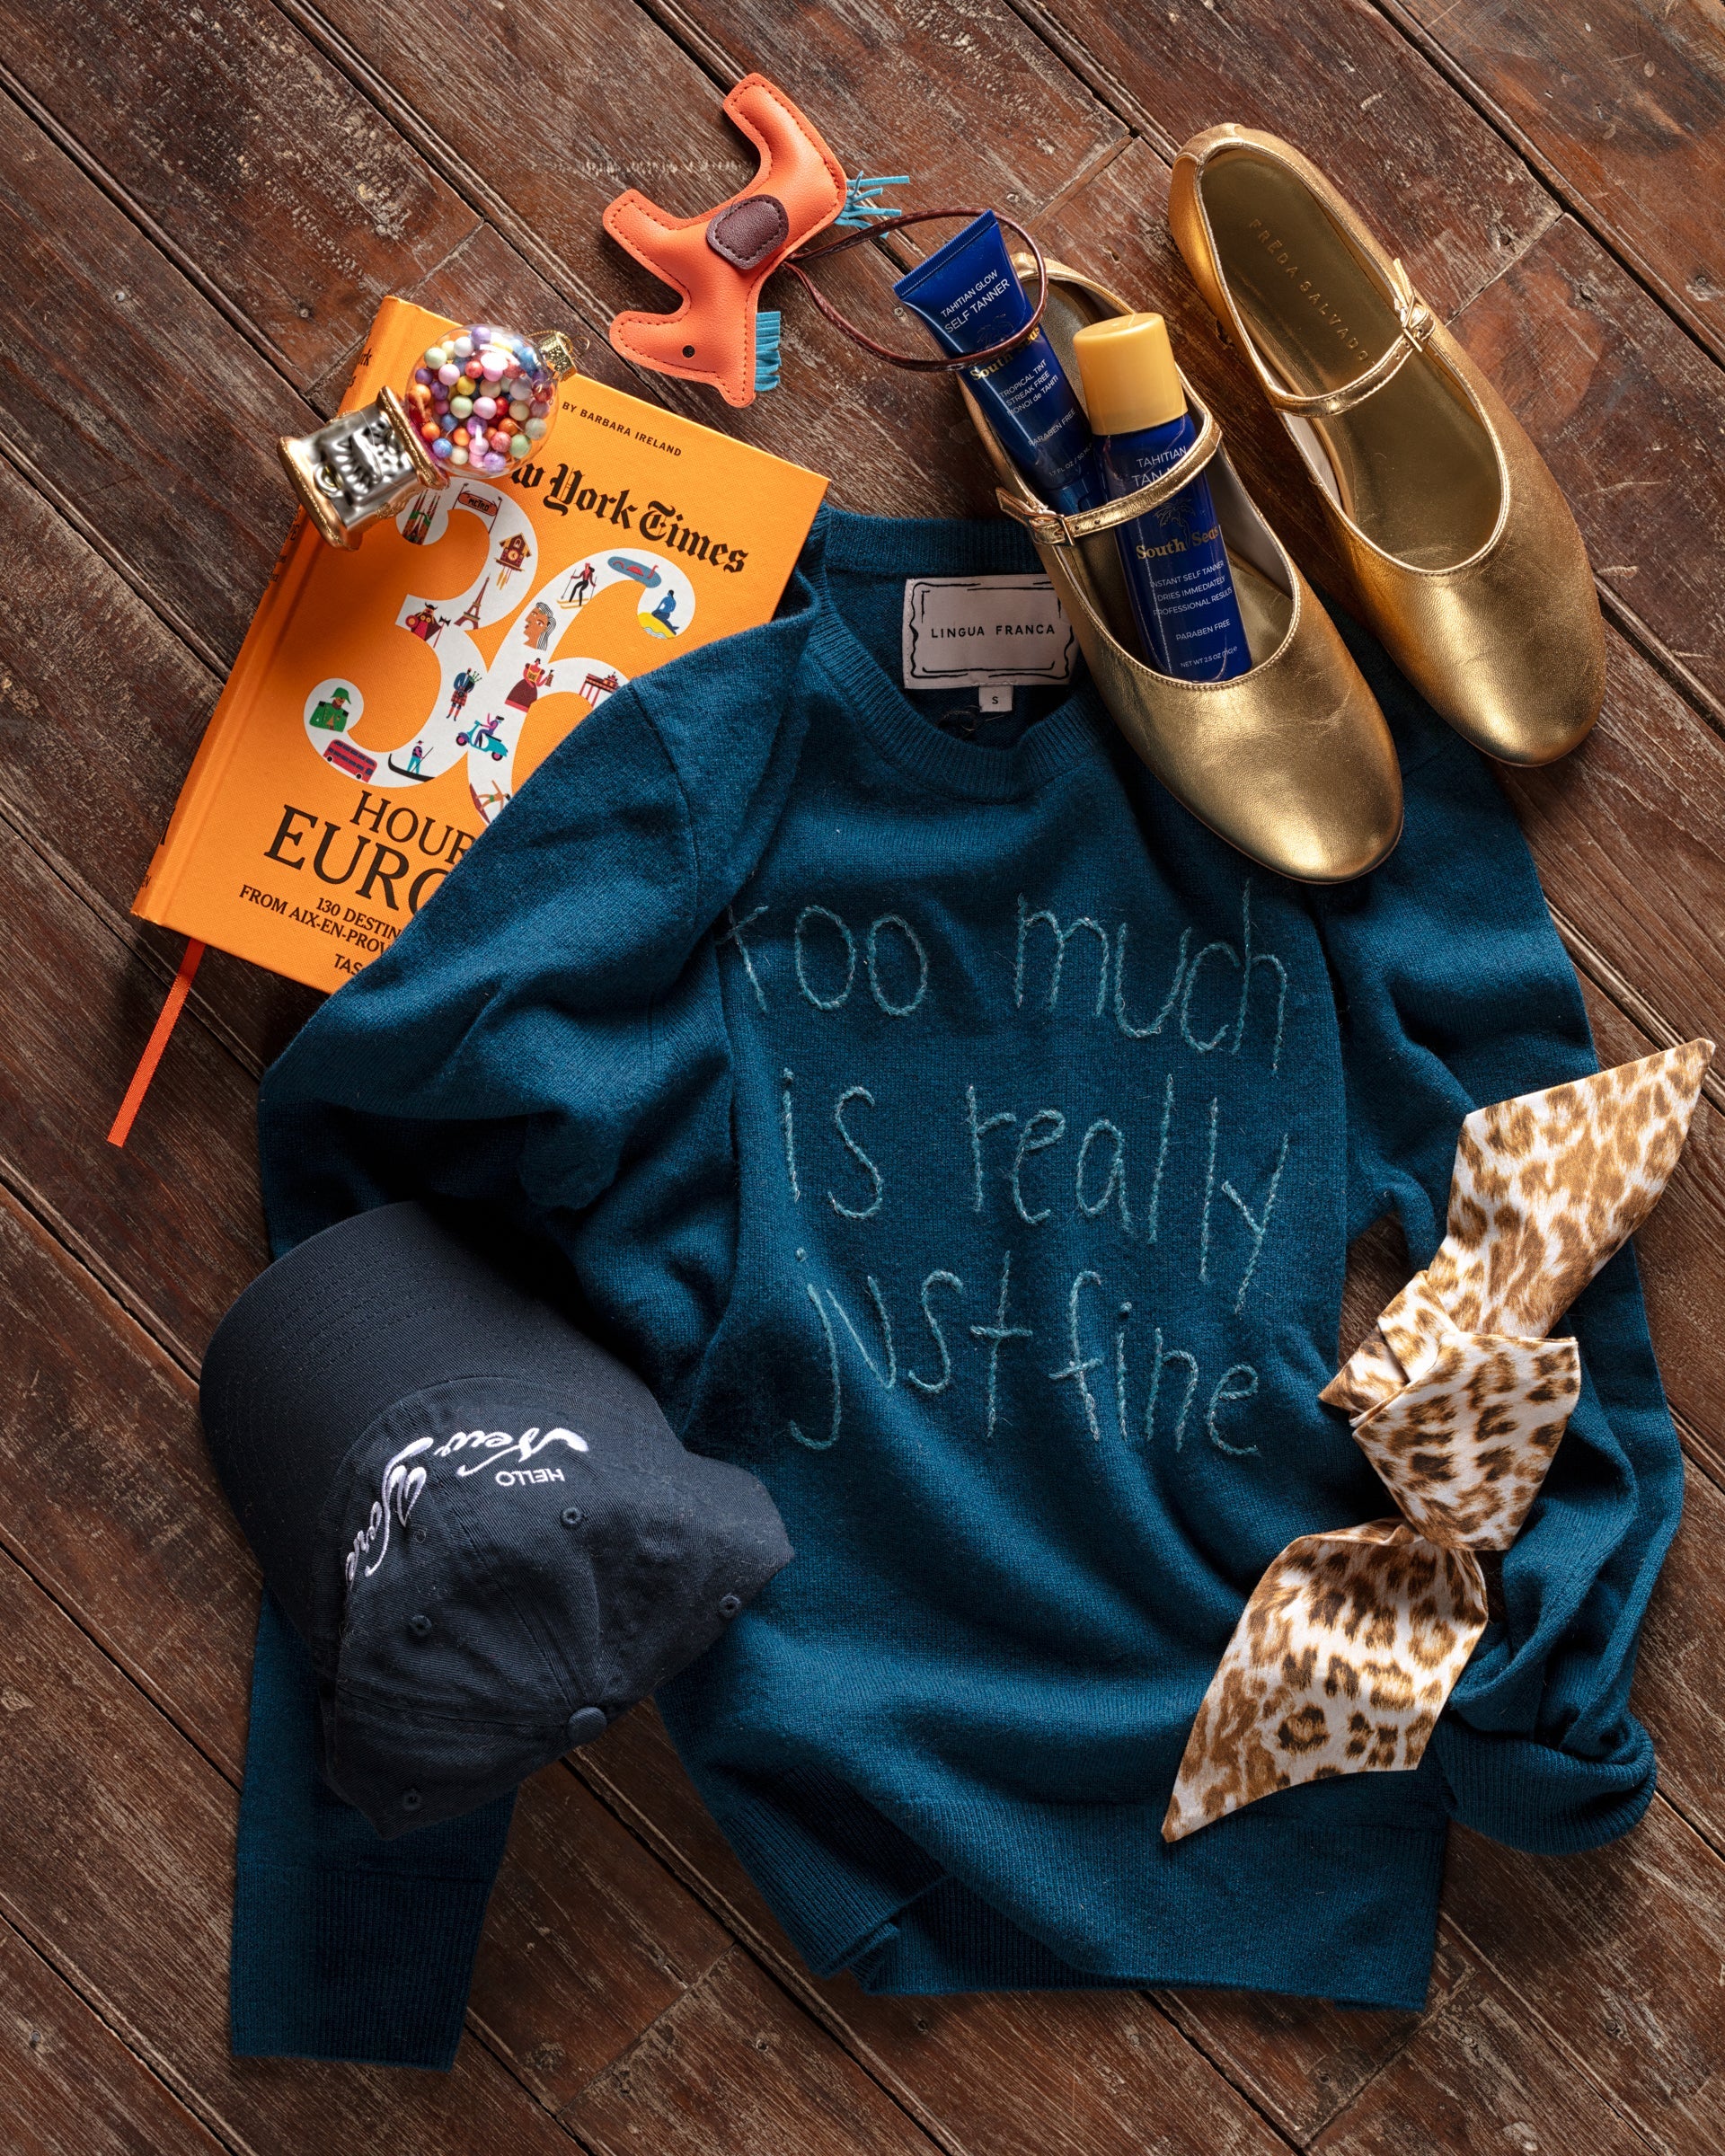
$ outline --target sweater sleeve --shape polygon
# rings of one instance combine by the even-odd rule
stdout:
[[[1581,1343],[1583,1392],[1528,1523],[1502,1561],[1503,1619],[1489,1626],[1432,1740],[1455,1818],[1518,1849],[1554,1854],[1590,1848],[1628,1831],[1651,1799],[1655,1772],[1651,1740],[1627,1709],[1640,1624],[1681,1507],[1682,1464],[1648,1334],[1634,1257],[1627,1247],[1602,1269],[1559,1325]],[[1481,758],[1452,738],[1407,769],[1407,822],[1397,853],[1371,878],[1315,901],[1340,1003],[1350,1136],[1349,1236],[1391,1211],[1400,1217],[1415,1268],[1429,1263],[1443,1236],[1458,1127],[1474,1107],[1587,1075],[1598,1067],[1576,976],[1552,924],[1531,858],[1510,808]]]
[[[447,2069],[454,2065],[484,1911],[501,1858],[515,1799],[512,1793],[460,1817],[387,1842],[322,1781],[314,1755],[315,1683],[309,1652],[267,1592],[260,1613],[239,1830],[230,1977],[230,2045],[235,2056],[281,2056]]]
[[[465,1206],[473,1223],[540,1238],[572,1267],[575,1291],[603,1305],[624,1354],[668,1384],[697,1358],[726,1289],[732,1251],[729,1073],[711,936],[773,815],[775,769],[792,753],[773,717],[800,642],[794,623],[779,623],[682,658],[665,676],[619,691],[567,738],[394,946],[321,1008],[266,1076],[259,1109],[265,1203],[277,1254],[355,1212],[408,1197]],[[455,2056],[482,1915],[502,1850],[512,1798],[387,1843],[323,1785],[316,1767],[314,1683],[308,1648],[266,1596],[257,1649],[240,1832],[232,1970],[232,2040],[234,2052],[447,2067]],[[628,1195],[625,1168],[651,1146],[651,1188]],[[650,1239],[677,1241],[673,1263],[655,1262]]]
[[[482,1201],[530,1229],[550,1210],[578,1213],[612,1182],[659,1080],[653,1017],[689,955],[701,910],[693,828],[680,780],[636,688],[625,688],[584,721],[393,946],[320,1010],[265,1076],[258,1114],[266,1206],[277,1253],[352,1213],[408,1196]]]

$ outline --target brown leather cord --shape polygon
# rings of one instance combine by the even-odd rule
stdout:
[[[878,342],[845,316],[820,293],[803,266],[837,254],[892,230],[932,221],[961,217],[971,220],[986,213],[977,208],[942,208],[898,215],[871,223],[828,246],[787,257],[777,268],[793,273],[804,286],[819,313],[866,351],[907,371],[956,373],[1003,357],[1028,340],[1039,328],[1048,296],[1048,279],[1043,255],[1032,234],[1014,221],[995,211],[997,222],[1022,240],[1035,260],[1038,277],[1038,296],[1030,322],[1005,340],[962,356],[936,358],[900,353]]]

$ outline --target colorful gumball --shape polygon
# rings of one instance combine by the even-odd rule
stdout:
[[[561,331],[530,337],[491,323],[472,323],[437,339],[419,352],[400,390],[387,389],[367,408],[344,413],[309,437],[280,440],[279,455],[300,498],[325,540],[350,548],[366,524],[398,512],[419,489],[444,484],[456,469],[487,478],[502,477],[539,447],[553,421],[557,382],[574,369],[573,349]]]
[[[456,335],[428,346],[415,369],[412,386],[429,398],[430,415],[420,426],[431,425],[438,437],[448,437],[444,455],[451,464],[460,450],[473,471],[494,476],[504,473],[526,452],[516,446],[525,431],[531,445],[539,444],[547,430],[557,376],[569,370],[570,356],[559,339],[549,352],[536,340],[492,323],[469,323]]]

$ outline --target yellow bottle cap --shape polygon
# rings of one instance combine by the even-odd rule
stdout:
[[[1078,331],[1073,340],[1091,429],[1098,435],[1130,434],[1165,424],[1185,414],[1187,406],[1163,315],[1144,312],[1109,318]]]

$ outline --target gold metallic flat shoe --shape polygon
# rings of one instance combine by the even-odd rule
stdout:
[[[1173,468],[1137,497],[1064,517],[1042,504],[1008,458],[960,376],[967,408],[999,476],[1001,507],[1026,526],[1069,618],[1101,696],[1139,756],[1170,792],[1213,831],[1255,862],[1288,878],[1321,884],[1363,876],[1387,857],[1401,833],[1402,801],[1399,766],[1387,724],[1333,623],[1245,492],[1225,454],[1216,420],[1181,377],[1199,438]],[[1159,673],[1135,657],[1136,643],[1114,526],[1184,488],[1202,469],[1208,475],[1225,544],[1253,665],[1228,681],[1195,683]],[[1134,310],[1107,288],[1050,259],[1044,327],[1077,393],[1083,392],[1071,340],[1086,324]],[[1022,278],[1034,290],[1035,265],[1028,257],[1014,261]]]
[[[1311,162],[1278,137],[1228,123],[1196,135],[1177,155],[1168,210],[1175,242],[1218,321],[1244,353],[1313,477],[1369,621],[1407,677],[1464,738],[1489,755],[1513,764],[1547,764],[1575,747],[1594,724],[1604,694],[1604,630],[1583,542],[1553,477],[1493,386],[1413,289],[1404,271]]]

